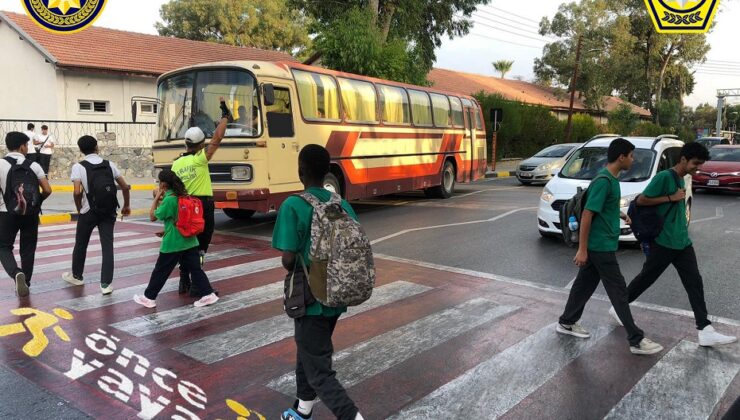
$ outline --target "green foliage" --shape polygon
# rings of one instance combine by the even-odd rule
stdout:
[[[244,46],[277,50],[293,54],[301,54],[310,46],[310,40],[307,29],[311,21],[302,13],[288,7],[287,0],[172,0],[161,6],[160,13],[163,23],[156,23],[156,27],[160,35],[203,41],[207,41],[239,46]]]
[[[631,135],[638,136],[655,137],[662,134],[667,134],[665,129],[658,125],[652,122],[643,121],[638,124],[637,125]]]
[[[492,63],[494,69],[500,73],[500,77],[503,79],[508,72],[510,72],[513,65],[514,61],[506,60],[499,60]]]
[[[625,104],[620,104],[612,111],[608,113],[608,126],[610,132],[626,136],[631,134],[638,124],[639,118],[637,114],[633,113],[631,108]]]
[[[675,98],[670,100],[664,100],[658,103],[656,107],[658,116],[658,124],[664,127],[678,127],[681,119],[681,107],[679,101]]]
[[[589,114],[582,114],[574,114],[572,118],[571,141],[577,143],[584,142],[596,135],[604,132],[602,126],[598,125],[594,119]],[[561,123],[567,124],[566,120]]]
[[[322,63],[329,68],[359,74],[420,85],[427,84],[426,73],[416,65],[418,58],[418,51],[408,48],[406,43],[398,39],[390,39],[384,40],[381,32],[372,21],[371,12],[365,8],[353,8],[327,25],[327,28],[314,41],[315,48],[322,53]]]

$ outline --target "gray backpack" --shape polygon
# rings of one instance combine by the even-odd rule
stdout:
[[[370,242],[361,225],[344,211],[341,205],[341,197],[333,192],[329,202],[323,203],[307,191],[298,195],[313,207],[313,213],[311,227],[311,239],[309,281],[311,291],[316,300],[329,307],[353,306],[361,304],[370,298],[375,284],[375,272],[373,256]]]

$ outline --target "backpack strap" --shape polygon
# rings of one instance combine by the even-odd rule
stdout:
[[[11,165],[11,167],[8,173],[7,180],[6,178],[6,183],[9,187],[11,180],[10,174],[12,173],[12,168],[17,164],[17,160],[14,158],[7,156],[6,155],[3,159]],[[4,192],[7,188],[7,186],[0,186],[0,192],[1,190],[4,195]]]

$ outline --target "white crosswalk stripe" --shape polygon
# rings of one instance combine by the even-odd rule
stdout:
[[[151,237],[147,237],[120,241],[114,241],[114,249],[118,249],[122,248],[161,242],[161,238],[152,235]],[[68,256],[72,254],[74,244],[74,240],[71,240],[70,247],[53,250],[43,251],[36,253],[36,260],[43,258],[55,257],[67,255]],[[100,244],[91,244],[88,248],[88,252],[100,251],[101,248]]]
[[[76,224],[60,224],[62,225],[41,226],[38,228],[39,232],[51,232],[66,231],[70,231],[74,232],[76,228]]]
[[[239,327],[222,333],[216,334],[176,347],[175,350],[203,363],[211,364],[276,342],[293,336],[294,330],[293,321],[284,314],[275,316]],[[371,299],[361,305],[349,308],[348,312],[339,319],[344,320],[351,317],[394,302],[432,290],[429,287],[404,281],[398,281],[375,288]]]
[[[703,348],[689,341],[682,341],[665,355],[610,412],[605,418],[611,420],[632,418],[647,419],[705,419],[710,417],[716,405],[740,370],[740,351],[736,345],[722,347],[715,349]],[[676,403],[667,403],[667,398]]]
[[[159,253],[159,247],[151,247],[128,252],[115,253],[115,263],[119,262],[138,259],[149,256],[156,255]],[[64,270],[69,271],[71,268],[71,258],[66,261],[42,264],[34,268],[34,275],[44,273],[60,271]],[[86,257],[86,268],[101,264],[102,262],[102,256]]]
[[[46,246],[54,246],[58,245],[69,244],[74,245],[75,241],[74,235],[69,237],[49,240],[39,240],[37,246],[41,247]],[[142,236],[147,234],[136,232],[116,232],[114,235],[114,242],[119,238],[137,236]],[[94,232],[90,239],[90,243],[100,242],[99,236]]]

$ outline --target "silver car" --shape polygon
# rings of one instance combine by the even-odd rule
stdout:
[[[573,152],[584,143],[566,143],[552,145],[542,150],[533,156],[521,162],[516,172],[517,179],[524,185],[528,185],[534,182],[538,182],[545,183],[551,179],[553,173],[559,171]]]

